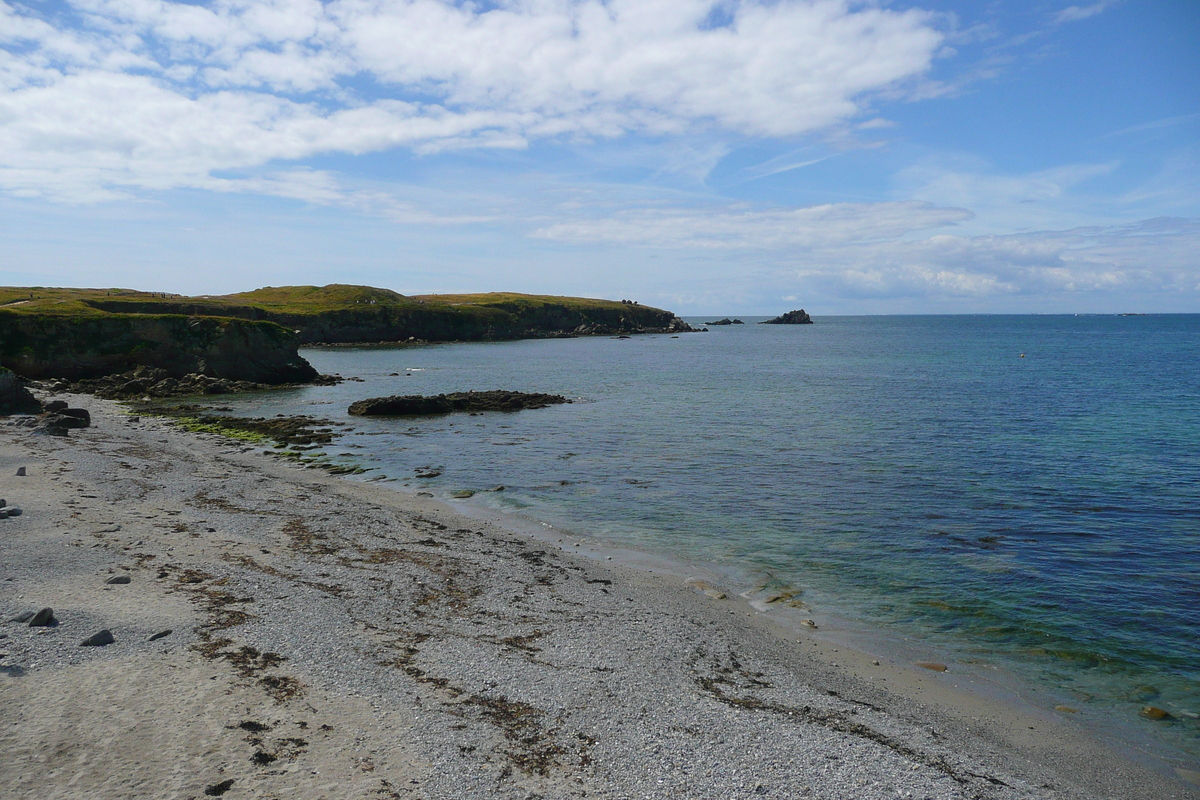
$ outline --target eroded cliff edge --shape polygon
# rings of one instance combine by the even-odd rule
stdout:
[[[632,302],[500,293],[409,297],[384,289],[336,284],[327,286],[271,287],[233,295],[192,297],[117,289],[0,288],[0,363],[27,379],[61,378],[77,380],[129,372],[139,367],[161,369],[176,379],[195,374],[259,384],[305,383],[319,376],[298,351],[300,345],[399,342],[468,341],[690,331],[690,327],[671,312]]]

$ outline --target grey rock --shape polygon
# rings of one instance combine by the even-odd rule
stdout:
[[[0,367],[0,415],[19,414],[35,414],[42,412],[42,404],[33,396],[12,371],[6,368]]]
[[[84,428],[89,427],[91,423],[90,414],[86,409],[71,408],[67,408],[57,413],[66,418],[64,421],[67,427]]]
[[[172,633],[174,631],[171,629],[167,629],[154,634],[146,641],[155,641],[164,638]]]
[[[46,607],[35,613],[28,623],[29,627],[45,627],[53,625],[57,622],[51,608]]]
[[[15,507],[8,507],[4,509],[8,516],[19,516],[23,513],[21,508],[13,506]]]
[[[131,583],[131,577],[128,575],[117,575],[110,578],[106,581],[106,584],[111,585],[122,585]]]
[[[109,629],[104,629],[89,637],[80,643],[80,646],[105,646],[112,643],[116,640]]]
[[[776,318],[758,324],[814,324],[811,318],[804,309],[798,309],[786,313]]]
[[[18,468],[16,472],[16,476],[26,476],[26,467],[23,466]]]
[[[48,413],[58,413],[68,408],[68,404],[66,401],[58,400],[52,400],[54,401],[49,401],[44,404],[44,410]]]
[[[20,623],[26,623],[33,619],[37,611],[28,611],[17,615],[10,619],[9,622]]]

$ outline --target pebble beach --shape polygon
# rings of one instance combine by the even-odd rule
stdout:
[[[960,687],[953,666],[893,662],[839,645],[802,626],[788,626],[706,578],[584,555],[571,539],[530,535],[383,484],[342,479],[280,460],[242,442],[179,430],[169,419],[130,416],[118,403],[68,395],[91,412],[92,427],[41,437],[18,425],[0,425],[0,496],[24,513],[0,521],[0,704],[1,785],[11,798],[600,798],[1163,798],[1200,797],[1199,774],[1153,767],[1095,741],[1068,719],[1040,714]]]

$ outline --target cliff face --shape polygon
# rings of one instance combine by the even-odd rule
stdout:
[[[55,377],[76,380],[126,373],[141,366],[165,370],[173,379],[196,373],[226,380],[271,384],[309,381],[318,376],[297,351],[298,344],[425,341],[470,341],[590,335],[688,331],[692,329],[668,311],[624,301],[498,293],[409,297],[384,289],[336,284],[322,287],[308,286],[271,287],[233,295],[190,297],[124,290],[0,287],[0,363],[27,378]]]
[[[646,306],[608,301],[590,301],[522,296],[466,296],[470,300],[462,303],[459,296],[432,296],[412,299],[398,295],[324,309],[313,306],[295,308],[275,301],[256,305],[256,292],[199,302],[188,299],[157,301],[135,301],[102,299],[84,301],[90,308],[115,313],[213,315],[275,322],[296,332],[302,344],[422,340],[427,341],[468,341],[531,338],[576,334],[656,332],[688,329],[672,312]]]
[[[318,374],[297,352],[297,336],[274,323],[210,317],[190,317],[169,315],[119,314],[80,316],[22,313],[0,310],[0,364],[23,376],[36,379],[54,377],[78,379],[125,372],[142,365],[163,369],[175,377],[198,373],[229,379],[271,384],[310,381]]]

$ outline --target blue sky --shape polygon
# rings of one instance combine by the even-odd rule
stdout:
[[[407,293],[504,290],[635,299],[684,313],[774,313],[801,305],[815,313],[1200,312],[1200,4],[1186,0],[911,2],[644,0],[526,0],[468,3],[433,0],[230,0],[185,3],[166,0],[0,0],[0,281],[6,284],[114,286],[198,294],[298,283],[362,282]]]

